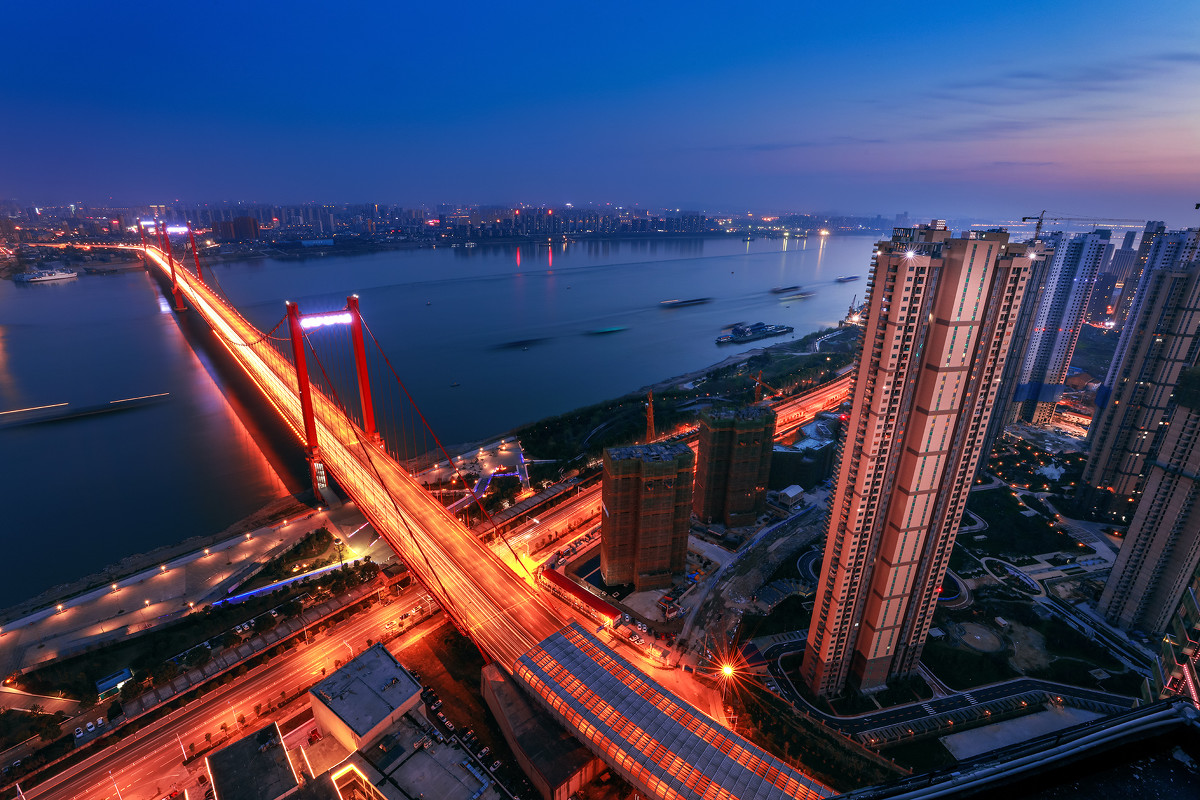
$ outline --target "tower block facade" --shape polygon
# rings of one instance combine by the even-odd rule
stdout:
[[[763,511],[774,443],[775,414],[771,409],[759,406],[750,406],[743,408],[706,409],[699,417],[699,439],[694,496],[694,514],[704,523],[718,522],[730,527],[752,525]]]
[[[930,225],[896,229],[891,240],[878,243],[868,290],[868,315],[852,398],[852,407],[840,450],[836,489],[831,496],[823,565],[800,675],[819,696],[836,696],[851,679],[864,691],[883,686],[890,677],[910,673],[918,663],[961,518],[975,475],[1031,263],[1027,246],[1009,244],[1007,231],[971,232],[955,239],[940,220]]]

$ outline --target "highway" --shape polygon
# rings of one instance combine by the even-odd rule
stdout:
[[[173,270],[166,256],[155,248],[146,248],[147,257],[168,277],[173,273],[190,310],[204,319],[222,344],[302,441],[305,423],[313,427],[319,461],[462,631],[500,666],[513,675],[519,660],[565,628],[565,612],[550,595],[536,588],[531,574],[512,569],[455,518],[339,409],[336,400],[311,387],[312,416],[305,421],[295,367],[269,339],[180,264]],[[608,744],[598,754],[643,792],[662,798],[713,796],[708,790],[697,792],[697,779],[724,796],[766,797],[782,786],[818,785],[735,734],[722,732],[719,737],[701,736],[694,731],[707,731],[712,722],[686,703],[661,704],[662,690],[645,674],[620,667],[613,702],[622,703],[620,718],[604,713],[592,723],[558,703],[547,702],[545,709],[584,741],[595,743],[598,735]],[[608,648],[598,642],[587,647],[581,674],[594,675],[618,663]],[[627,726],[620,721],[639,717],[658,727],[655,746],[617,734]],[[579,688],[579,680],[557,669],[564,688]],[[211,725],[221,712],[218,707],[192,723]],[[285,680],[271,677],[264,688],[290,688]],[[127,757],[128,770],[137,768],[138,757]],[[687,764],[678,754],[688,752],[695,761]],[[300,679],[302,672],[289,674],[292,680]],[[715,741],[729,744],[718,750]],[[619,725],[606,731],[599,726]]]
[[[116,786],[120,791],[120,800],[157,800],[174,789],[195,788],[183,764],[184,750],[190,743],[202,750],[207,732],[218,742],[222,737],[221,724],[237,731],[236,715],[244,715],[247,723],[241,732],[250,733],[284,714],[292,717],[308,704],[303,700],[294,702],[282,712],[259,719],[253,707],[279,701],[281,691],[293,695],[323,678],[322,669],[332,672],[337,661],[345,662],[365,648],[367,639],[376,640],[385,623],[395,619],[415,605],[425,593],[418,586],[386,606],[379,604],[354,616],[323,633],[312,635],[309,644],[301,636],[298,647],[281,655],[236,682],[215,689],[187,707],[90,757],[83,763],[23,792],[26,798],[118,800]],[[436,616],[388,645],[394,653],[442,623]],[[193,772],[202,766],[202,759],[191,764]]]

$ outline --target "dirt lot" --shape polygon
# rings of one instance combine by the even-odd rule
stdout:
[[[1012,666],[1022,672],[1027,672],[1047,667],[1052,660],[1045,650],[1045,643],[1043,635],[1037,631],[1019,623],[1012,622],[1010,634],[1014,648],[1014,654],[1010,660]]]

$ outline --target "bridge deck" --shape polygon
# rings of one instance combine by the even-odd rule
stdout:
[[[667,800],[690,798],[744,798],[748,800],[829,797],[829,790],[699,713],[618,656],[576,624],[566,627],[546,596],[499,559],[340,411],[332,400],[313,388],[320,458],[380,534],[487,654],[520,680],[586,744],[648,794]],[[294,368],[264,335],[187,270],[176,269],[176,280],[190,306],[206,320],[221,341],[303,442],[301,409]],[[146,252],[164,273],[171,271],[163,254],[151,247]]]

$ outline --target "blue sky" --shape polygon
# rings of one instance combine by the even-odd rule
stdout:
[[[823,210],[1007,218],[1049,209],[1069,214],[1164,218],[1173,224],[1196,224],[1193,206],[1200,196],[1200,2],[1163,2],[792,3],[308,3],[26,4],[7,9],[6,78],[0,85],[1,194],[37,202],[196,200],[443,202],[617,203],[729,210]]]

